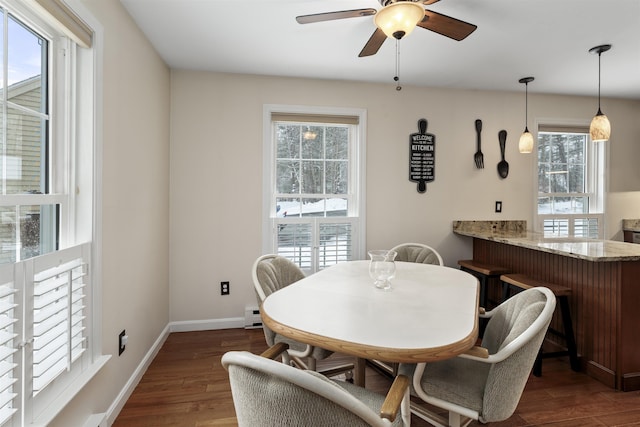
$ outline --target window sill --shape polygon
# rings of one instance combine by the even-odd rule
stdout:
[[[97,358],[94,363],[65,389],[65,392],[60,394],[58,398],[52,402],[50,406],[46,409],[31,423],[25,425],[31,427],[45,427],[51,423],[55,418],[77,395],[106,364],[110,359],[112,355],[102,355]]]

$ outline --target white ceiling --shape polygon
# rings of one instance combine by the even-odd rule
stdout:
[[[517,81],[524,76],[534,76],[536,80],[529,84],[529,92],[597,96],[598,56],[588,53],[589,49],[600,44],[612,44],[612,50],[602,54],[602,97],[640,99],[640,0],[442,0],[425,8],[478,25],[478,29],[463,41],[455,41],[419,27],[400,42],[400,76],[401,84],[451,88],[524,91],[524,86]],[[378,82],[395,86],[395,41],[387,40],[376,55],[364,58],[357,56],[375,29],[372,16],[301,25],[294,20],[297,15],[363,8],[382,8],[375,0],[120,0],[170,68],[224,72]]]

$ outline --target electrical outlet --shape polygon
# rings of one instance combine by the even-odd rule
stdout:
[[[220,283],[220,289],[221,295],[229,295],[230,293],[230,284],[228,281],[224,281]]]
[[[119,334],[118,338],[119,354],[120,356],[125,350],[128,339],[128,337],[126,334],[125,330],[124,330]]]
[[[497,213],[501,213],[502,211],[502,202],[500,201],[496,201],[495,204],[495,212]]]

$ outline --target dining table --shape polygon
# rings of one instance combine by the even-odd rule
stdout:
[[[478,337],[479,287],[478,280],[472,275],[457,269],[436,265],[396,261],[396,272],[389,290],[377,289],[369,274],[369,260],[358,260],[338,263],[308,276],[269,295],[262,304],[261,315],[264,324],[274,332],[297,341],[356,357],[354,383],[364,386],[366,359],[395,363],[412,363],[431,362],[451,358],[467,351],[475,345]]]

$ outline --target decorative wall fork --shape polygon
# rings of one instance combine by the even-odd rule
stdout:
[[[481,148],[481,138],[482,122],[479,118],[475,120],[475,125],[477,137],[477,150],[474,155],[474,159],[476,167],[480,169],[484,168],[483,155]]]

